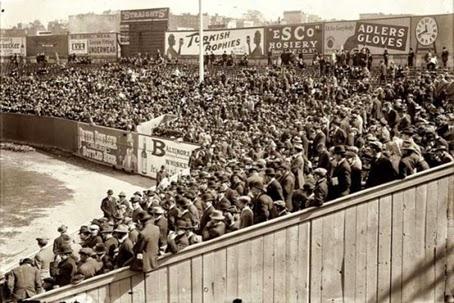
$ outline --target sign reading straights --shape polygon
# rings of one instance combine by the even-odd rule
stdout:
[[[300,51],[305,54],[313,54],[315,51],[322,52],[322,23],[317,23],[315,24],[306,24],[282,26],[274,26],[266,28],[267,34],[267,50],[270,49],[274,51],[280,52],[285,49]]]
[[[26,38],[24,37],[2,37],[4,36],[0,37],[0,56],[3,57],[10,56],[15,54],[18,55],[25,56],[25,52],[26,48],[25,44],[26,42]]]
[[[121,23],[130,22],[154,21],[168,20],[169,15],[169,8],[156,8],[154,9],[145,9],[131,10],[127,10],[121,11]]]
[[[156,174],[164,164],[169,175],[175,175],[181,172],[186,171],[189,167],[189,161],[193,150],[194,150],[200,147],[197,145],[173,141],[155,137],[140,135],[138,135],[139,148],[137,156],[138,162],[139,174],[145,175],[156,179]]]
[[[264,55],[263,47],[264,43],[264,35],[263,28],[248,28],[244,29],[232,29],[220,30],[204,31],[203,43],[205,55],[212,52],[217,55],[222,55],[225,51],[228,55],[232,53],[240,55],[246,54],[251,57],[260,57]],[[173,59],[182,55],[198,55],[200,39],[197,31],[177,31],[175,32],[166,32],[165,49],[165,55]]]

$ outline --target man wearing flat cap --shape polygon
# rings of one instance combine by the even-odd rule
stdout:
[[[410,140],[404,140],[401,147],[402,157],[399,164],[399,177],[404,178],[413,174],[430,168],[428,164],[423,157],[418,154],[414,146]]]
[[[309,208],[310,207],[317,207],[322,206],[325,201],[327,200],[328,196],[328,189],[327,170],[323,168],[318,168],[313,171],[315,179],[316,180],[314,188],[313,193],[309,198],[307,202]]]
[[[137,242],[134,247],[135,257],[131,265],[131,270],[140,270],[144,272],[149,272],[158,266],[157,262],[157,258],[159,253],[159,240],[160,234],[159,227],[155,226],[153,220],[153,216],[146,212],[143,212],[139,214],[138,218],[143,227],[138,237]]]
[[[7,276],[7,285],[10,291],[13,296],[14,302],[23,300],[35,296],[43,291],[42,284],[41,274],[39,269],[33,267],[33,262],[30,258],[26,258],[21,261],[20,266],[13,269]]]
[[[333,151],[335,162],[332,169],[332,173],[329,184],[329,193],[328,200],[333,200],[347,195],[350,193],[351,179],[351,169],[348,163],[345,158],[345,147],[342,145],[335,146]]]
[[[99,262],[95,259],[93,257],[95,254],[92,248],[85,247],[85,248],[80,249],[79,253],[80,259],[77,265],[77,271],[75,277],[76,281],[81,281],[81,280],[90,278],[96,275],[102,268],[102,262]]]
[[[119,243],[118,250],[114,256],[114,260],[115,268],[120,268],[129,265],[132,261],[134,257],[134,245],[128,235],[129,230],[128,226],[124,225],[125,224],[120,224],[114,231],[114,235],[118,239]]]
[[[383,144],[378,141],[374,141],[369,143],[373,158],[370,164],[370,168],[368,176],[366,183],[366,188],[370,188],[389,182],[396,180],[398,176],[397,172],[394,168],[391,161],[382,153]]]

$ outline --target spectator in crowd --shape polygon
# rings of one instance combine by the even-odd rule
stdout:
[[[57,68],[47,65],[43,68],[48,74],[20,74],[2,75],[1,105],[2,111],[64,118],[132,131],[141,123],[163,114],[179,114],[178,119],[154,128],[154,135],[194,143],[200,146],[191,156],[189,175],[181,175],[174,179],[161,167],[161,183],[154,189],[130,194],[120,193],[118,202],[111,189],[100,204],[104,216],[79,229],[81,246],[92,250],[89,257],[81,256],[82,263],[91,258],[100,265],[95,274],[126,266],[145,272],[155,269],[157,256],[168,252],[175,253],[190,245],[215,238],[230,232],[310,207],[318,207],[329,201],[451,161],[454,148],[452,75],[441,70],[417,72],[400,75],[396,66],[394,78],[383,60],[377,71],[369,71],[369,50],[336,51],[336,60],[331,68],[307,67],[303,70],[292,62],[290,51],[284,50],[282,66],[235,68],[228,69],[210,65],[202,86],[194,81],[197,69],[189,66],[178,66],[179,73],[174,73],[174,67],[146,64],[144,58],[136,58],[92,68],[73,66]],[[56,287],[78,281],[76,261],[65,227],[61,227],[53,248],[55,256],[51,273]],[[93,276],[92,271],[82,277]]]
[[[13,296],[14,300],[21,301],[32,297],[37,294],[41,293],[43,290],[40,270],[33,266],[33,261],[28,258],[21,261],[20,266],[14,269],[8,274],[7,283],[9,289]]]

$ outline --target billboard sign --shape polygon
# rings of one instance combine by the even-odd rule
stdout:
[[[78,150],[77,154],[82,157],[107,165],[112,166],[119,169],[123,169],[130,172],[137,172],[137,134],[130,132],[109,128],[94,126],[82,123],[78,123]]]
[[[316,23],[312,24],[304,24],[280,26],[273,26],[266,28],[266,32],[267,50],[271,49],[274,52],[281,52],[285,49],[289,49],[295,51],[300,51],[304,54],[310,54],[322,51],[322,33],[323,25],[320,23]]]
[[[401,54],[408,53],[410,42],[410,18],[388,18],[390,19],[352,21],[325,23],[324,28],[325,32],[324,43],[324,48],[325,54],[330,54],[341,49],[349,50],[357,48],[368,47],[372,54],[382,54],[385,48],[387,49],[390,54]]]
[[[243,29],[235,29],[213,30],[204,31],[203,43],[205,55],[212,52],[217,55],[222,55],[225,51],[228,55],[232,53],[239,55],[247,54],[250,58],[255,58],[264,56],[264,28],[247,28]],[[186,55],[198,55],[200,39],[198,31],[176,31],[172,32],[166,32],[165,37],[165,53],[167,57],[174,58]]]
[[[71,39],[71,37],[68,44],[69,46],[69,53],[71,54],[84,55],[88,54],[88,46],[87,48],[88,41],[85,39]]]
[[[26,38],[24,37],[13,37],[1,36],[0,39],[0,57],[5,57],[13,55],[16,55],[25,56],[26,44]]]
[[[67,57],[69,48],[68,43],[68,35],[45,35],[43,36],[26,36],[26,52],[27,56],[35,56],[42,53],[47,56],[54,58],[58,58]]]
[[[154,21],[163,21],[168,20],[169,16],[169,8],[156,8],[152,9],[145,9],[129,10],[125,10],[121,11],[121,23],[135,22]]]
[[[140,148],[137,155],[138,160],[139,174],[151,177],[156,179],[156,174],[164,164],[170,176],[189,170],[189,163],[192,151],[200,147],[197,145],[169,140],[156,137],[142,135],[138,135],[138,140]]]
[[[91,33],[89,34],[74,34],[70,35],[69,48],[70,53],[81,54],[87,54],[93,57],[116,57],[118,52],[117,43],[117,33]],[[83,48],[83,43],[85,43],[85,48]]]

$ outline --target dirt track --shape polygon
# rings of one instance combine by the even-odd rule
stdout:
[[[76,158],[58,155],[54,155],[40,151],[24,153],[0,150],[0,272],[7,268],[13,263],[37,250],[35,237],[46,237],[52,239],[59,235],[55,229],[62,224],[68,225],[70,231],[76,230],[91,219],[101,215],[99,207],[101,200],[105,195],[107,189],[112,188],[116,194],[124,190],[129,197],[134,191],[154,186],[153,180],[138,176],[130,175]]]

